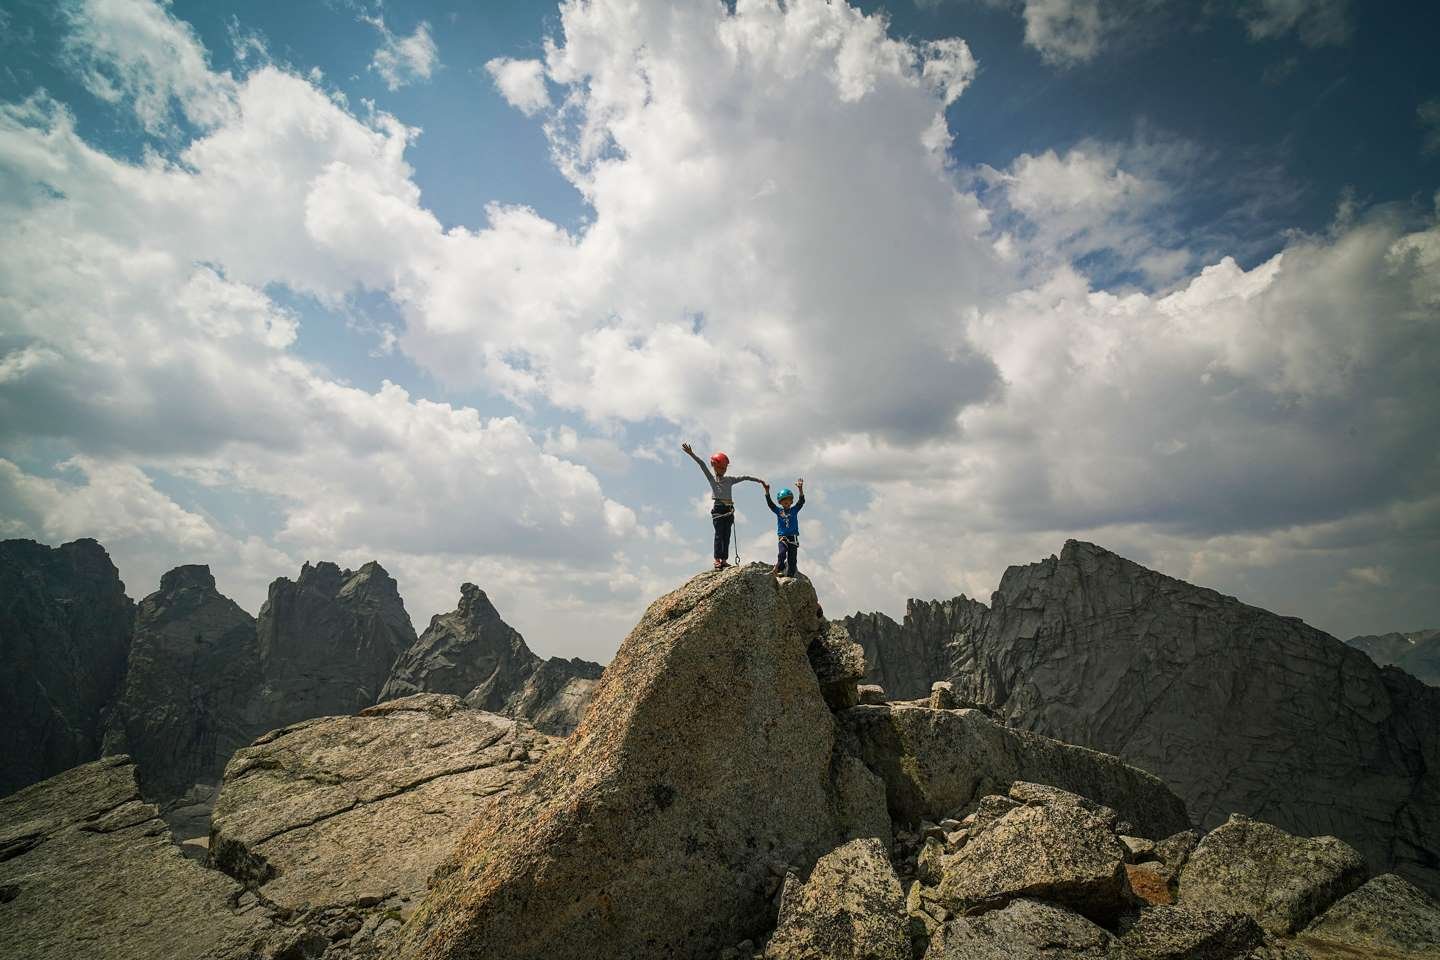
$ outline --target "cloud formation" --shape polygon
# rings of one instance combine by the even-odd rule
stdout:
[[[497,60],[487,64],[502,97],[544,126],[552,160],[591,208],[583,226],[569,230],[526,207],[492,203],[483,223],[447,228],[425,207],[406,158],[417,132],[381,110],[357,115],[306,78],[265,63],[238,77],[211,70],[194,34],[149,0],[99,0],[76,10],[70,56],[99,93],[165,136],[198,128],[175,159],[118,160],[83,140],[66,108],[42,94],[0,108],[1,239],[0,484],[10,531],[51,538],[105,530],[133,570],[210,558],[246,592],[306,559],[383,560],[418,614],[449,608],[461,578],[513,595],[520,625],[538,624],[547,650],[604,657],[643,604],[703,557],[675,528],[702,515],[678,496],[653,510],[607,493],[600,477],[663,467],[675,434],[739,451],[754,472],[821,477],[806,531],[806,568],[823,583],[827,609],[896,608],[907,595],[986,594],[1005,565],[1049,553],[1079,534],[1249,599],[1304,603],[1343,624],[1385,607],[1422,610],[1414,572],[1440,548],[1434,369],[1440,361],[1440,237],[1432,210],[1351,210],[1323,234],[1291,236],[1281,253],[1256,264],[1177,237],[1166,211],[1196,165],[1192,145],[1155,139],[1059,145],[976,171],[955,166],[945,108],[976,91],[977,63],[963,39],[899,40],[884,17],[822,0],[723,4],[565,3],[542,60]],[[504,397],[517,413],[490,417],[389,381],[371,390],[342,382],[296,352],[301,319],[277,300],[276,287],[340,309],[360,291],[385,295],[404,316],[394,347],[449,388]],[[261,500],[274,511],[272,529],[251,532],[179,503],[166,484]],[[1073,4],[1034,4],[1080,59],[1089,41]],[[1096,257],[1147,280],[1142,289],[1104,282]],[[89,21],[144,24],[121,43],[95,34]],[[536,430],[525,418],[536,408],[562,411],[566,425]],[[746,529],[748,555],[772,541]],[[59,447],[58,469],[33,465]]]
[[[375,50],[370,66],[382,79],[392,92],[408,85],[428,80],[439,63],[439,54],[428,21],[421,21],[410,35],[398,35],[391,31],[385,23],[381,13],[371,16],[362,14],[361,19],[376,29],[381,39],[380,46]]]

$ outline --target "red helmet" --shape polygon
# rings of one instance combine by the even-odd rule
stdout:
[[[729,463],[729,457],[723,452],[715,452],[710,458],[711,465],[721,466],[728,469]]]

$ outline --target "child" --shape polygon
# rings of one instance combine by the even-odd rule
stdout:
[[[779,506],[771,499],[769,483],[761,481],[765,491],[767,504],[777,518],[777,532],[779,539],[779,552],[773,574],[795,577],[798,546],[798,513],[805,505],[804,482],[802,477],[795,482],[800,493],[798,502],[794,502],[794,497],[789,488],[781,488],[778,498]]]
[[[687,442],[682,444],[682,448],[700,467],[711,487],[714,502],[711,513],[714,530],[714,569],[719,570],[729,566],[728,560],[730,539],[734,523],[735,512],[732,489],[735,484],[746,481],[763,482],[752,476],[727,477],[729,458],[724,452],[718,452],[711,456],[710,463],[715,473],[695,454],[691,445]]]

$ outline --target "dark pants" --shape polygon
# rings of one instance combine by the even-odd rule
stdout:
[[[714,527],[714,558],[721,561],[728,559],[731,535],[734,524],[734,504],[724,504],[716,502],[712,508],[711,514]]]
[[[796,576],[796,564],[798,548],[798,538],[788,539],[781,537],[779,541],[778,554],[776,566],[784,570],[784,575],[792,577]]]

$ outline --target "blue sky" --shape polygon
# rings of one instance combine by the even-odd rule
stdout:
[[[708,561],[705,489],[677,443],[727,447],[741,471],[812,483],[803,557],[829,610],[902,609],[906,596],[988,595],[1006,565],[1040,559],[1073,535],[1346,636],[1440,623],[1433,569],[1440,558],[1436,389],[1440,77],[1425,5],[1285,0],[1199,5],[1150,0],[932,0],[923,3],[657,4],[251,3],[13,0],[4,6],[0,144],[9,265],[0,280],[0,532],[52,542],[90,534],[108,544],[135,596],[178,562],[211,562],[222,589],[255,611],[269,581],[308,560],[380,561],[398,577],[418,627],[476,580],[541,652],[606,659],[647,601]],[[743,553],[769,555],[768,518],[756,490],[740,503]]]

